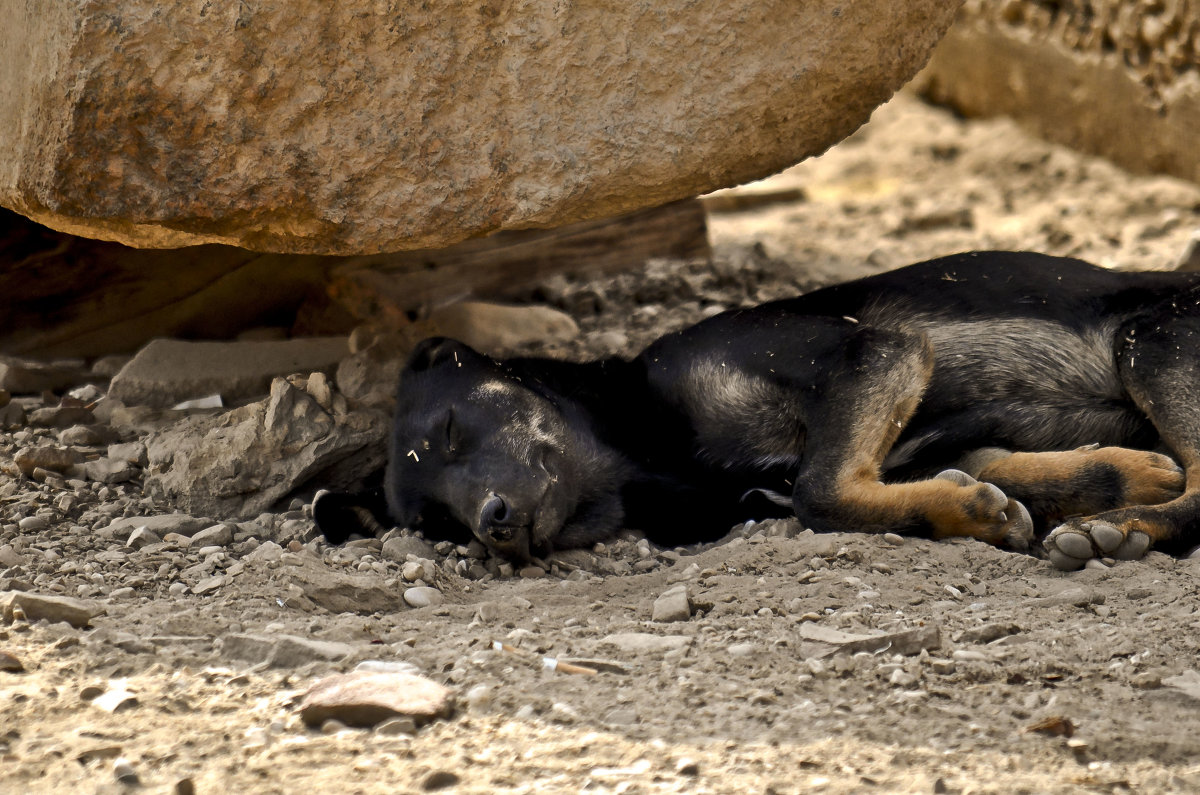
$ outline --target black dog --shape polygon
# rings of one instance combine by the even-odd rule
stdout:
[[[1042,542],[1054,565],[1071,570],[1093,557],[1138,558],[1153,544],[1176,552],[1200,541],[1200,274],[1110,272],[1077,260],[1026,253],[987,252],[955,255],[746,310],[731,310],[657,341],[635,359],[574,363],[529,357],[496,361],[449,339],[422,342],[401,377],[380,515],[433,535],[469,531],[495,553],[517,560],[602,540],[621,528],[640,528],[662,544],[715,540],[740,520],[793,513],[811,529],[972,537],[1018,549],[1027,546],[1036,531],[1056,526]],[[313,506],[318,523],[331,541],[345,540],[358,497],[326,495]]]

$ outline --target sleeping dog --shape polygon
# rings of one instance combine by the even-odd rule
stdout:
[[[1200,274],[1110,272],[1078,260],[1027,253],[979,252],[955,255],[751,308],[730,310],[656,341],[635,358],[576,363],[540,358],[496,360],[446,338],[427,339],[413,353],[400,379],[387,471],[377,495],[321,495],[313,513],[329,541],[345,540],[365,505],[387,522],[424,530],[428,537],[477,538],[495,554],[517,561],[606,539],[622,528],[640,529],[657,542],[672,545],[714,540],[743,520],[793,515],[811,529],[971,538],[1023,550],[1038,536],[1053,565],[1079,569],[1091,558],[1135,559],[1152,546],[1178,552],[1200,541]]]

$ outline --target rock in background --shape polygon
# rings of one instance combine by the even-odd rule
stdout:
[[[958,7],[954,0],[907,0],[867,3],[728,0],[720,4],[511,2],[447,7],[405,3],[307,3],[297,0],[226,4],[100,0],[83,3],[54,0],[13,7],[0,30],[0,72],[8,82],[0,101],[0,204],[62,231],[150,248],[224,242],[259,251],[352,254],[440,247],[497,230],[555,226],[657,205],[771,174],[844,138],[922,66]]]
[[[1200,182],[1200,148],[1196,145],[1200,124],[1200,3],[1111,0],[1070,0],[1048,4],[1034,0],[968,0],[917,82],[924,94],[935,101],[948,104],[967,116],[1009,115],[1043,138],[1103,156],[1132,171],[1168,174]]]

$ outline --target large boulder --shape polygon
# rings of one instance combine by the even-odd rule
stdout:
[[[809,0],[727,0],[723,2],[499,2],[439,4],[273,0],[214,4],[179,0],[44,0],[11,4],[0,32],[0,203],[56,229],[146,248],[220,242],[260,251],[352,254],[439,247],[496,230],[554,226],[651,206],[768,175],[832,145],[855,129],[923,64],[954,15],[958,0]]]
[[[1200,182],[1200,148],[1197,144],[1200,110],[1200,3],[1099,0],[1047,3],[1036,0],[966,0],[959,17],[916,82],[921,91],[935,101],[948,104],[967,116],[1009,115],[1043,138],[1110,158],[1124,168],[1139,172],[1164,173]]]

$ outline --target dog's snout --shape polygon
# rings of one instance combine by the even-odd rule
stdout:
[[[480,528],[490,532],[507,524],[512,512],[508,504],[502,496],[494,493],[490,493],[481,506],[480,515]]]

